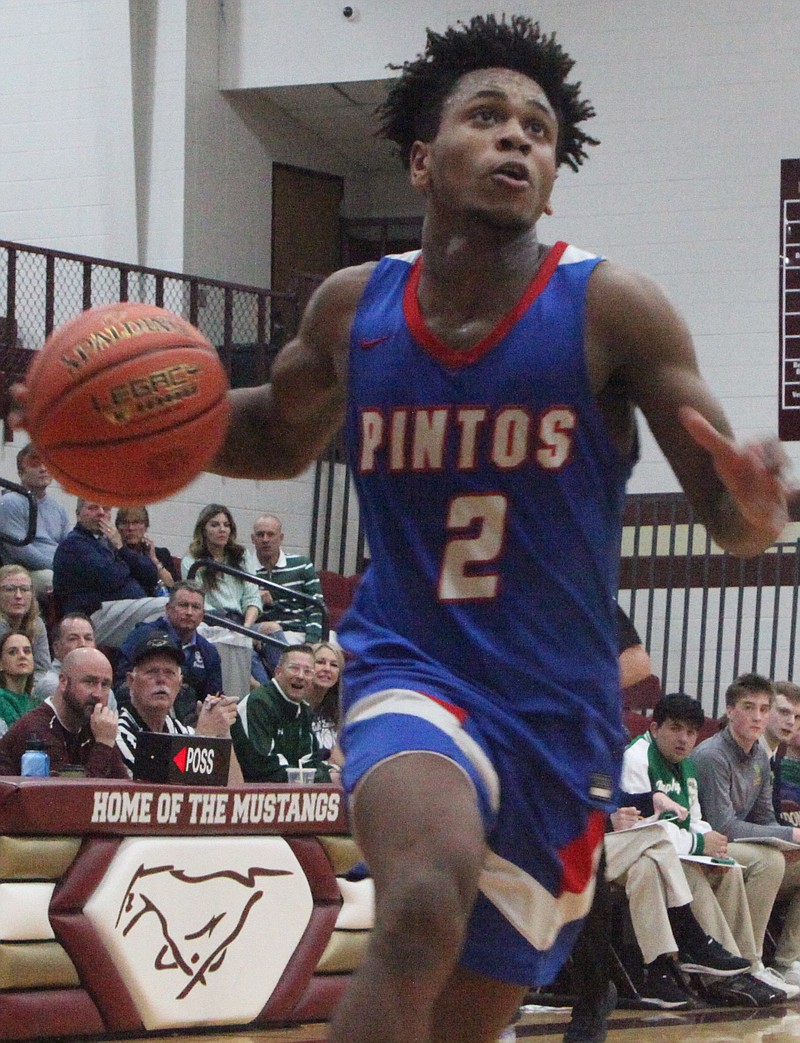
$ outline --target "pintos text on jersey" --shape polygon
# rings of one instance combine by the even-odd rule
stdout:
[[[420,473],[441,471],[446,468],[467,472],[490,464],[501,470],[510,470],[532,465],[548,471],[559,470],[567,464],[572,454],[577,421],[574,409],[563,405],[553,405],[538,413],[519,405],[505,405],[498,408],[478,405],[394,407],[389,409],[374,407],[362,408],[360,415],[359,471],[364,475],[378,471]]]

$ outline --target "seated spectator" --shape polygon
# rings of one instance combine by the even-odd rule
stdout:
[[[785,754],[780,763],[780,771],[776,787],[777,796],[774,803],[777,807],[777,820],[786,825],[800,826],[800,730],[797,730],[787,744]]]
[[[181,575],[186,578],[191,567],[198,560],[209,559],[246,571],[245,548],[237,542],[237,529],[232,515],[227,507],[219,504],[209,504],[199,513],[188,554],[181,560]],[[200,569],[195,578],[203,587],[208,611],[249,627],[254,626],[261,607],[258,587],[250,582],[213,569]],[[215,632],[205,634],[218,648],[222,657],[225,690],[232,695],[243,696],[266,675],[254,680],[253,670],[259,668],[258,656],[248,638],[218,628]]]
[[[50,668],[34,685],[34,697],[40,702],[53,695],[58,685],[63,661],[66,655],[75,648],[96,647],[94,628],[90,618],[82,613],[73,613],[64,617],[52,628],[51,639],[54,655]],[[117,702],[113,691],[109,691],[107,704],[111,710],[117,710]]]
[[[107,707],[107,696],[112,680],[111,664],[99,650],[91,648],[78,648],[66,654],[58,687],[53,696],[18,720],[0,740],[0,775],[19,775],[22,756],[30,739],[41,739],[49,756],[51,773],[58,773],[69,765],[82,765],[89,777],[128,779],[128,774],[116,743],[118,715]]]
[[[182,724],[195,725],[197,718],[197,701],[202,702],[207,696],[220,694],[223,690],[221,659],[215,646],[196,631],[204,616],[204,594],[202,586],[194,581],[180,581],[172,587],[163,616],[151,623],[139,623],[120,648],[115,670],[115,684],[122,700],[127,702],[127,676],[131,668],[133,654],[142,641],[151,633],[163,633],[182,649],[183,659],[181,664],[182,684],[174,705],[174,715]]]
[[[53,560],[56,548],[69,530],[68,514],[59,503],[46,493],[53,480],[37,450],[31,443],[19,450],[16,461],[20,484],[31,492],[36,502],[37,518],[35,536],[31,542],[23,546],[15,546],[7,542],[2,543],[2,555],[6,563],[23,566],[30,574],[35,594],[39,598],[53,589]],[[30,505],[26,497],[10,490],[0,497],[0,532],[22,540],[27,533]]]
[[[308,557],[298,554],[286,555],[282,548],[284,536],[280,519],[268,514],[255,519],[251,538],[255,550],[248,552],[246,571],[279,584],[285,588],[322,599],[322,589],[313,565]],[[277,625],[285,636],[287,643],[304,643],[313,644],[322,640],[322,611],[315,606],[275,591],[259,588],[262,608],[258,622],[269,622]]]
[[[54,556],[54,590],[63,615],[81,611],[92,618],[97,643],[118,647],[137,622],[154,618],[163,611],[164,599],[152,597],[158,583],[158,570],[150,556],[124,546],[121,535],[111,522],[111,509],[98,503],[79,498],[76,505],[77,523],[60,544]]]
[[[38,701],[31,695],[33,676],[33,654],[30,642],[26,635],[9,631],[0,640],[0,735],[4,734],[13,723],[25,714],[36,707]]]
[[[784,758],[788,744],[800,728],[800,686],[790,682],[775,682],[775,694],[763,734],[758,741],[769,756],[772,775],[773,801],[776,819],[781,822],[780,794],[781,786],[780,780]]]
[[[633,740],[624,753],[621,783],[626,799],[635,803],[646,813],[656,812],[676,814],[677,819],[663,823],[663,827],[679,854],[738,859],[740,844],[729,845],[727,836],[714,830],[702,817],[696,772],[691,756],[700,730],[705,722],[705,716],[699,701],[681,693],[664,696],[655,707],[649,731]],[[752,975],[772,989],[781,989],[784,999],[794,992],[791,986],[778,980],[761,966],[761,948],[756,943],[748,901],[746,881],[740,868],[722,871],[690,863],[683,867],[691,886],[693,874],[704,874],[712,888],[735,940],[737,953],[750,959]],[[731,1003],[743,995],[743,989],[751,989],[752,982],[736,979],[733,983],[721,982],[713,986],[714,1000]],[[756,882],[761,894],[770,888],[773,901],[781,882],[782,872],[769,877],[761,875]]]
[[[14,565],[0,566],[0,638],[10,631],[23,634],[28,637],[33,651],[34,661],[34,686],[50,669],[51,658],[45,625],[40,617],[38,601],[33,595],[33,584],[29,573],[22,566]]]
[[[237,543],[237,529],[232,515],[228,508],[218,504],[209,504],[201,511],[194,528],[193,535],[188,554],[181,560],[181,575],[186,578],[191,567],[196,561],[209,559],[246,571],[245,548]],[[212,569],[200,569],[195,578],[200,582],[205,593],[206,608],[214,613],[251,627],[258,617],[261,603],[257,586],[241,579]]]
[[[314,676],[314,656],[310,645],[288,647],[281,655],[272,681],[255,689],[241,702],[239,712],[244,730],[233,732],[234,744],[245,780],[249,782],[286,782],[286,766],[317,766],[317,781],[329,781],[330,773],[325,765],[312,724],[312,713],[308,700]]]
[[[789,898],[784,926],[780,934],[770,970],[790,986],[800,986],[800,862],[787,861],[781,852],[761,844],[747,844],[748,839],[774,837],[800,844],[800,828],[779,824],[774,813],[769,755],[759,742],[767,721],[775,694],[772,681],[755,673],[739,676],[728,688],[726,694],[727,724],[724,729],[698,745],[693,757],[697,772],[703,818],[731,841],[745,841],[729,848],[738,862],[744,866],[748,897],[755,938],[760,953],[775,894],[764,883],[777,871],[780,881],[779,895]]]
[[[220,695],[208,696],[198,709],[196,729],[185,725],[170,716],[181,685],[181,669],[184,659],[183,650],[164,631],[147,634],[131,655],[131,669],[127,676],[130,704],[121,709],[117,744],[129,774],[133,771],[138,735],[143,731],[173,734],[193,734],[221,738],[231,738],[231,725],[237,722],[237,700]],[[237,784],[243,780],[235,757],[232,753],[228,783]]]
[[[643,995],[651,1004],[668,1009],[689,1006],[694,1000],[677,974],[678,966],[686,972],[717,976],[734,976],[748,969],[750,962],[734,953],[735,945],[713,892],[702,874],[694,880],[695,890],[691,889],[675,848],[662,829],[631,829],[640,819],[638,808],[621,807],[610,816],[614,831],[605,835],[604,846],[607,863],[607,879],[625,887],[633,929],[645,966]],[[720,944],[716,937],[722,937],[729,945]]]
[[[151,593],[165,593],[171,588],[178,577],[175,573],[173,558],[167,547],[156,547],[147,532],[150,522],[147,507],[121,507],[116,512],[115,525],[122,539],[122,545],[128,549],[148,556],[157,568],[157,588]]]
[[[321,752],[327,761],[340,765],[342,761],[342,754],[338,744],[338,734],[340,723],[341,679],[344,668],[344,655],[340,647],[330,642],[318,642],[312,646],[314,657],[314,677],[309,692],[308,701],[313,713],[312,726]]]

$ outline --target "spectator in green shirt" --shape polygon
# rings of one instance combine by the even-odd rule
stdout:
[[[4,734],[13,723],[36,706],[37,702],[32,695],[34,663],[32,646],[30,640],[25,634],[9,631],[0,640],[0,734]]]

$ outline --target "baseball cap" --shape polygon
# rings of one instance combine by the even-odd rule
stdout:
[[[165,633],[151,633],[136,646],[131,657],[131,665],[136,666],[145,659],[158,654],[163,654],[171,657],[179,666],[183,665],[184,658],[182,649]]]

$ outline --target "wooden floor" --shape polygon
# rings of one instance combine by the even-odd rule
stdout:
[[[760,1010],[708,1008],[692,1011],[669,1012],[636,1010],[617,1010],[611,1017],[607,1043],[800,1043],[800,1001],[786,1006]],[[176,1034],[160,1037],[149,1037],[142,1043],[324,1043],[326,1037],[325,1026],[316,1024],[263,1032],[233,1031],[229,1033],[214,1032],[185,1035]],[[518,1042],[560,1043],[569,1017],[569,1009],[526,1007],[516,1029]],[[119,1043],[119,1037],[114,1037],[113,1043]],[[417,1043],[413,1039],[404,1043]]]

